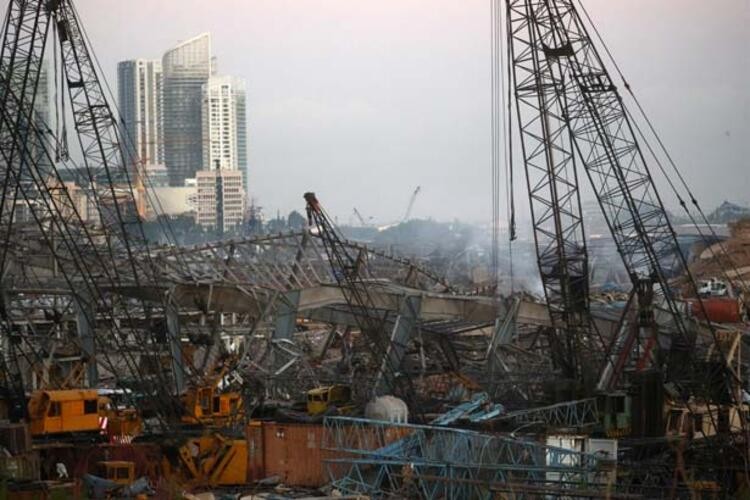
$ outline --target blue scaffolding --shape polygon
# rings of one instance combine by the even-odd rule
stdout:
[[[368,495],[373,498],[394,497],[415,497],[429,499],[485,499],[495,497],[498,491],[509,491],[516,497],[539,497],[539,493],[556,496],[582,490],[602,494],[606,487],[607,467],[600,466],[599,459],[594,455],[543,445],[534,441],[459,429],[430,425],[397,424],[359,418],[331,417],[325,419],[324,448],[331,453],[326,465],[334,487],[348,495]]]

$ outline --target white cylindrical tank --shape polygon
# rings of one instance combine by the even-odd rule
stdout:
[[[399,398],[389,395],[377,397],[369,402],[368,402],[365,408],[365,418],[394,423],[408,423],[408,408],[405,402]]]

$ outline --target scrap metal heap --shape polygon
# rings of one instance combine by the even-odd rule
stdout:
[[[305,193],[309,227],[302,231],[219,242],[196,247],[151,246],[144,237],[140,218],[149,192],[140,165],[127,165],[129,142],[109,105],[80,18],[70,0],[10,0],[0,53],[0,235],[0,307],[2,415],[33,435],[33,447],[16,446],[5,439],[14,423],[0,423],[0,441],[21,462],[40,456],[47,469],[17,479],[53,478],[52,465],[67,462],[84,478],[92,456],[102,456],[102,477],[87,480],[95,490],[148,489],[135,475],[169,479],[191,487],[240,486],[265,477],[249,458],[266,439],[283,439],[285,431],[262,435],[269,418],[303,424],[322,440],[305,444],[318,452],[330,483],[341,492],[379,497],[488,498],[497,496],[636,497],[682,496],[707,489],[729,497],[747,489],[747,388],[743,382],[745,324],[714,325],[700,297],[693,304],[701,314],[689,315],[673,284],[696,289],[642,152],[639,132],[575,5],[571,0],[508,0],[504,11],[509,75],[516,106],[544,303],[520,296],[500,298],[462,290],[412,261],[345,240],[313,193]],[[588,251],[579,193],[578,172],[588,177],[633,286],[626,302],[615,308],[590,299]],[[80,163],[67,156],[61,138],[34,112],[43,61],[56,52],[81,151]],[[71,193],[83,189],[98,217],[86,223]],[[400,410],[391,420],[363,418],[366,407],[379,404]],[[394,395],[409,407],[408,419]]]

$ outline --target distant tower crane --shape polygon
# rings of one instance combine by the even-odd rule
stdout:
[[[357,208],[355,207],[354,206],[353,211],[353,212],[357,219],[360,223],[362,227],[369,227],[370,225],[364,218]]]
[[[401,221],[402,223],[408,221],[411,215],[417,196],[421,190],[421,186],[417,186],[410,198],[409,204],[408,204],[406,212]]]

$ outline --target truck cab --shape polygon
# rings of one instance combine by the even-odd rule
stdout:
[[[335,385],[323,386],[308,391],[307,396],[307,411],[309,415],[314,416],[325,414],[330,407],[336,407],[340,409],[348,409],[351,405],[351,389],[348,385]]]

